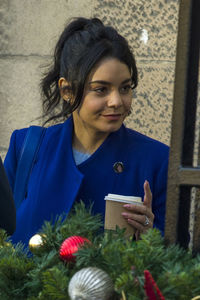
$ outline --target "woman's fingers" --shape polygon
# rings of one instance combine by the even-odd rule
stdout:
[[[141,233],[146,231],[148,229],[153,227],[154,215],[152,212],[152,195],[149,183],[146,179],[144,185],[144,198],[143,205],[131,204],[125,204],[124,207],[127,211],[123,212],[122,215],[127,221],[132,226]]]
[[[152,207],[152,195],[149,183],[147,180],[145,180],[144,185],[144,203],[143,201],[144,205],[145,205],[150,208]]]
[[[149,223],[146,227],[144,224],[143,224],[136,221],[132,219],[127,219],[127,222],[141,233],[143,233],[150,228],[154,227],[153,226],[153,224],[150,220]]]
[[[136,214],[140,216],[143,216],[143,219],[145,218],[144,216],[147,216],[149,218],[153,218],[154,216],[151,210],[147,206],[143,204],[144,205],[130,204],[126,204],[122,206],[125,208],[131,213],[136,215]]]
[[[144,228],[142,227],[148,228],[152,227],[152,217],[146,217],[146,215],[137,214],[133,213],[123,212],[122,215],[128,222],[129,223],[135,226],[139,229]]]

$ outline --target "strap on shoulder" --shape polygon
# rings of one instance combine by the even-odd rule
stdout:
[[[28,180],[36,157],[46,129],[45,127],[34,126],[30,126],[32,127],[29,127],[26,135],[24,141],[20,154],[18,164],[16,175],[15,185],[14,190],[14,196],[16,209],[18,209],[25,196],[26,191],[28,183]]]

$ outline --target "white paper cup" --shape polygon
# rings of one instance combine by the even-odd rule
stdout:
[[[104,227],[105,229],[114,230],[116,229],[116,225],[120,228],[126,228],[125,234],[126,236],[130,236],[134,234],[135,232],[134,228],[133,228],[121,214],[121,213],[126,211],[126,209],[122,206],[125,204],[133,204],[142,205],[142,197],[126,196],[114,194],[108,194],[105,198],[106,203],[105,218],[105,222]]]

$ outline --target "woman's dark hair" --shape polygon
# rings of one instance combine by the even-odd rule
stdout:
[[[76,18],[66,26],[56,45],[54,56],[54,63],[50,69],[45,75],[41,82],[41,86],[43,99],[44,116],[50,116],[46,122],[60,118],[66,119],[79,105],[81,102],[84,90],[86,80],[91,71],[98,62],[104,58],[109,57],[116,58],[127,65],[130,71],[132,79],[132,87],[135,88],[138,82],[137,75],[137,69],[134,57],[125,38],[120,35],[115,29],[109,26],[105,26],[99,19],[95,18],[90,19],[82,18]],[[69,93],[73,95],[74,102],[71,104],[66,101],[63,101],[62,106],[59,112],[55,113],[55,111],[60,105],[61,97],[58,83],[59,77],[64,77],[70,85],[70,89]]]

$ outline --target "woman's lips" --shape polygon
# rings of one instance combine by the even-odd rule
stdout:
[[[105,114],[107,115],[102,115],[103,117],[109,120],[119,120],[121,118],[122,114]]]

